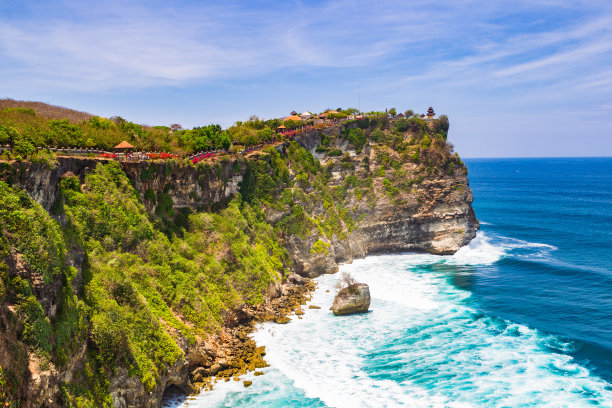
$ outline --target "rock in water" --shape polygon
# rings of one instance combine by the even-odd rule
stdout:
[[[333,303],[332,308],[334,315],[347,315],[367,312],[370,304],[370,296],[369,285],[362,283],[356,283],[348,287],[341,289],[336,296]]]

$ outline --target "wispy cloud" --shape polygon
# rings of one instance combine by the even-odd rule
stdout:
[[[227,106],[239,105],[247,113],[271,114],[296,100],[321,104],[346,103],[346,93],[367,95],[368,104],[416,103],[420,105],[441,104],[461,118],[480,117],[474,106],[486,106],[490,116],[504,121],[514,115],[535,124],[541,119],[531,117],[533,108],[544,109],[549,117],[566,118],[574,114],[609,115],[612,93],[612,3],[608,0],[518,0],[511,2],[487,2],[472,0],[399,1],[329,0],[274,2],[267,0],[241,1],[149,0],[109,0],[96,7],[74,0],[20,2],[16,0],[0,2],[0,96],[29,95],[88,95],[93,98],[121,93],[145,104],[149,88],[170,98],[193,89],[192,102],[207,94],[206,108],[219,117],[227,117]],[[474,134],[497,131],[493,120],[472,127]],[[169,115],[172,107],[161,104],[159,110]],[[456,127],[468,133],[470,126],[467,122]],[[268,94],[255,96],[264,89]]]
[[[0,14],[0,56],[4,60],[3,73],[11,72],[12,82],[47,87],[102,89],[130,86],[181,85],[195,81],[205,81],[227,78],[253,77],[287,68],[350,68],[392,64],[413,79],[455,77],[467,82],[483,76],[511,76],[565,63],[573,58],[583,58],[609,51],[609,33],[592,45],[584,42],[605,32],[612,22],[609,14],[584,24],[541,29],[535,21],[522,32],[513,19],[561,8],[570,13],[580,8],[581,3],[514,2],[511,12],[504,5],[467,1],[414,2],[382,1],[373,6],[370,2],[345,0],[335,2],[289,3],[280,5],[256,2],[250,7],[232,2],[220,4],[174,2],[172,8],[155,3],[118,1],[108,2],[98,10],[79,2],[59,2],[50,16],[41,16],[34,7],[19,17]],[[564,45],[574,41],[576,50],[569,44],[559,53],[544,48]],[[529,58],[530,51],[537,54]]]

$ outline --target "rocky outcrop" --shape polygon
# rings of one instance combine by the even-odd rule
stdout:
[[[303,276],[315,277],[322,274],[337,272],[339,263],[349,263],[353,260],[374,254],[408,252],[426,252],[436,254],[452,254],[475,238],[479,225],[471,205],[473,198],[470,188],[465,167],[459,167],[444,173],[428,172],[422,167],[407,160],[384,146],[374,144],[370,147],[366,146],[360,154],[345,149],[350,155],[350,163],[344,156],[340,158],[321,155],[321,163],[324,167],[333,166],[334,171],[328,187],[339,188],[347,177],[353,176],[360,180],[372,180],[371,196],[361,197],[349,191],[344,208],[352,210],[357,221],[353,228],[346,227],[346,237],[340,239],[336,233],[330,238],[322,236],[318,230],[306,236],[291,236],[286,238],[286,245],[291,255],[295,270]],[[385,183],[390,172],[401,175],[396,182],[401,184],[403,176],[412,180],[409,188],[391,190]],[[378,162],[381,152],[402,165],[393,169],[386,169],[386,175],[378,175],[374,172],[384,166]],[[314,251],[314,243],[321,239],[326,246],[326,251]],[[306,147],[312,147],[319,138],[312,136],[316,140],[299,140]],[[314,209],[314,216],[323,215],[326,209],[322,206]],[[282,216],[273,212],[267,219],[273,223]]]
[[[340,290],[334,299],[331,309],[335,315],[340,316],[367,312],[371,301],[370,296],[369,285],[362,283],[355,283]]]

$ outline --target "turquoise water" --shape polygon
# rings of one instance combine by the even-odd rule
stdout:
[[[254,384],[245,389],[240,382],[219,383],[214,390],[189,401],[167,405],[191,407],[520,407],[555,407],[612,406],[612,159],[528,159],[522,160],[467,160],[470,181],[475,197],[474,207],[483,227],[474,241],[453,256],[410,254],[369,257],[340,268],[351,272],[359,281],[369,283],[372,297],[371,310],[367,315],[334,317],[328,309],[332,302],[337,274],[318,277],[318,286],[311,303],[321,307],[286,325],[265,324],[252,336],[267,348],[268,367],[262,377],[244,376]]]

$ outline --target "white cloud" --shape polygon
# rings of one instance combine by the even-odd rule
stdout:
[[[357,80],[364,88],[393,89],[425,83],[446,87],[495,89],[532,84],[537,91],[551,82],[564,83],[564,89],[597,89],[599,84],[608,85],[601,67],[611,64],[612,34],[607,30],[612,24],[612,12],[607,2],[516,1],[511,8],[499,2],[454,1],[412,2],[385,0],[376,3],[346,0],[320,4],[300,3],[274,5],[264,9],[253,9],[234,3],[185,5],[175,2],[172,6],[154,7],[147,2],[129,2],[117,0],[95,10],[79,2],[65,2],[58,12],[47,18],[34,15],[17,19],[0,15],[0,68],[0,77],[5,87],[42,89],[97,90],[164,85],[184,85],[230,78],[253,78],[288,68],[305,70],[321,68],[365,68],[369,73]],[[601,12],[579,20],[566,19],[556,26],[546,13],[566,10],[568,14],[583,12],[590,7]],[[516,18],[522,13],[527,21]]]

